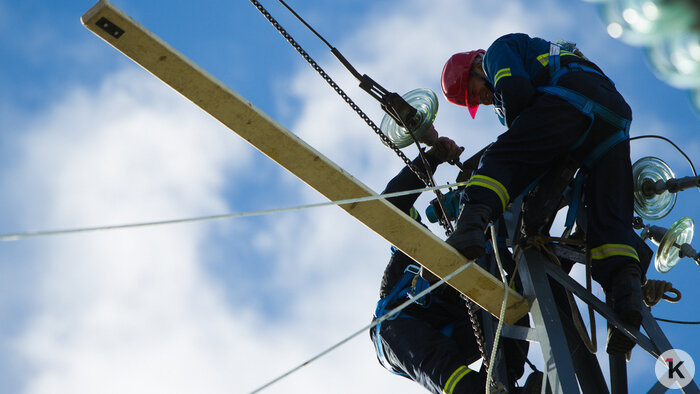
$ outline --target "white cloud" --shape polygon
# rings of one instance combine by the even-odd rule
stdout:
[[[233,367],[236,359],[229,357],[236,334],[248,330],[234,322],[199,264],[207,233],[204,226],[188,225],[113,232],[36,241],[42,248],[36,254],[41,263],[34,310],[27,322],[27,330],[15,341],[15,349],[32,367],[33,377],[26,384],[27,392],[118,392],[131,391],[214,392],[221,382],[231,383],[227,373],[207,366],[212,363]],[[225,133],[224,129],[146,73],[131,69],[108,77],[95,93],[77,89],[27,127],[22,151],[26,160],[17,167],[14,178],[24,180],[13,191],[27,209],[22,221],[52,228],[139,221],[221,212],[227,207],[220,195],[226,173],[249,158],[245,144]]]
[[[27,392],[236,392],[252,390],[369,322],[388,252],[388,244],[338,208],[330,207],[250,222],[163,227],[37,240],[33,266],[41,272],[26,329],[14,342],[14,350],[26,360],[32,375],[25,383]],[[5,181],[17,206],[11,217],[26,226],[68,227],[108,223],[118,223],[226,212],[225,192],[240,180],[261,187],[252,193],[269,193],[269,183],[258,181],[257,160],[250,147],[145,72],[129,70],[108,77],[97,91],[75,90],[26,127],[22,160]],[[449,1],[432,4],[417,2],[402,3],[402,8],[380,9],[357,32],[351,32],[337,45],[357,68],[399,94],[422,85],[439,92],[439,73],[446,58],[456,51],[485,46],[499,35],[512,31],[545,32],[569,26],[566,11],[556,2],[533,5]],[[315,75],[305,71],[293,77],[290,100],[298,100],[300,111],[292,129],[309,143],[377,191],[403,166],[371,133],[367,126]],[[424,392],[419,386],[383,371],[376,361],[366,332],[357,339],[270,388],[267,392]],[[503,130],[489,115],[468,124],[465,110],[444,104],[442,96],[438,130],[467,146],[467,154],[475,152]],[[375,102],[358,89],[355,81],[335,65],[329,71],[378,124],[382,117]],[[269,175],[282,182],[279,205],[287,205],[286,196],[319,202],[319,195],[281,171]],[[206,268],[211,253],[226,260],[240,277],[219,276]],[[251,301],[237,289],[258,286],[275,293]],[[212,245],[211,237],[234,232],[241,237],[225,241],[233,246]],[[259,306],[270,300],[277,303],[274,316]],[[453,179],[455,172],[443,170],[437,181]],[[242,258],[233,248],[243,248],[256,258]]]
[[[380,275],[389,249],[376,239],[367,243],[366,228],[335,208],[332,213],[291,215],[289,220],[274,220],[278,238],[286,241],[271,265],[279,270],[272,279],[280,292],[290,288],[294,297],[279,307],[289,309],[290,320],[273,326],[263,312],[248,307],[245,297],[230,305],[225,300],[225,286],[235,286],[237,280],[213,278],[203,262],[211,230],[206,224],[156,227],[28,241],[40,246],[32,257],[39,272],[23,332],[14,338],[6,338],[15,354],[32,371],[23,385],[27,393],[64,392],[78,393],[141,392],[227,392],[253,389],[369,321]],[[145,73],[131,69],[106,78],[97,91],[74,90],[55,106],[26,126],[26,137],[18,147],[22,160],[4,182],[15,185],[12,201],[25,207],[13,213],[22,224],[51,228],[140,221],[224,212],[227,206],[221,195],[230,175],[243,178],[257,174],[243,171],[250,165],[252,148]],[[307,368],[284,384],[271,388],[269,392],[290,392],[288,384],[300,392],[318,392],[343,380],[348,372],[332,363],[361,359],[370,361],[352,369],[393,382],[372,360],[372,348],[363,332],[360,346],[347,346],[345,352]],[[348,386],[346,392],[370,391],[385,384],[371,379]],[[381,257],[371,272],[360,250]],[[239,266],[251,265],[234,254],[225,256],[228,263]],[[297,237],[293,231],[307,215],[306,230]],[[339,234],[359,239],[357,244],[348,244]],[[338,281],[327,282],[328,276],[338,276],[338,267],[344,268]],[[347,225],[341,233],[332,231],[338,223]],[[356,309],[334,306],[350,301]],[[251,228],[255,237],[268,228]],[[309,247],[294,248],[299,242]]]

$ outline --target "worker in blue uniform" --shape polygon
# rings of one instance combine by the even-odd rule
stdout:
[[[426,296],[419,299],[395,317],[384,321],[370,332],[380,363],[388,370],[417,382],[433,393],[484,393],[486,376],[484,371],[472,371],[468,366],[481,357],[465,303],[458,292],[445,283]],[[420,265],[398,249],[392,247],[392,256],[385,270],[380,289],[380,298],[374,318],[381,316],[437,281],[429,272],[421,271]],[[463,150],[449,138],[442,137],[426,152],[427,170],[419,157],[412,162],[418,168],[432,174],[440,163],[457,159]],[[522,376],[528,347],[526,342],[503,338],[504,347],[511,384]],[[407,166],[387,184],[384,194],[424,187],[422,182]],[[420,222],[420,215],[413,206],[420,194],[419,193],[386,199],[398,208]],[[526,387],[535,387],[542,375],[533,374]],[[510,258],[508,251],[504,246],[502,254]],[[527,316],[523,320],[527,325]]]
[[[589,60],[572,43],[555,43],[519,33],[499,37],[488,49],[455,54],[446,62],[442,76],[442,90],[449,102],[467,107],[473,119],[480,104],[493,105],[502,123],[508,128],[484,154],[480,165],[464,190],[461,210],[454,233],[446,240],[468,258],[476,258],[484,253],[484,231],[488,223],[501,216],[511,200],[519,196],[541,175],[569,155],[580,165],[570,206],[582,205],[582,212],[567,219],[568,226],[576,216],[584,219],[577,224],[585,229],[588,249],[592,257],[592,276],[602,286],[611,305],[625,323],[638,328],[641,322],[641,286],[646,270],[638,255],[638,237],[632,228],[633,210],[633,192],[628,135],[632,116],[630,108],[611,81],[598,66]],[[606,350],[611,354],[626,354],[635,343],[616,329],[609,330]]]

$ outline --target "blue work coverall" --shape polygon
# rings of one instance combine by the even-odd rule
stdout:
[[[494,104],[501,120],[508,128],[484,154],[481,163],[462,195],[462,203],[484,204],[490,207],[493,220],[502,214],[511,200],[517,197],[536,179],[568,155],[572,155],[580,163],[584,163],[592,151],[621,128],[596,114],[586,113],[564,98],[542,91],[542,87],[553,86],[564,87],[597,103],[627,123],[627,129],[632,117],[630,108],[613,84],[594,63],[562,48],[558,56],[550,56],[551,42],[516,32],[500,37],[487,50],[483,60],[484,71],[494,90]],[[638,238],[632,227],[633,211],[633,189],[629,145],[629,140],[625,139],[611,147],[588,168],[583,195],[588,250],[592,256],[592,275],[607,291],[610,287],[611,275],[629,261],[640,262],[637,252]],[[554,63],[550,64],[550,60],[556,60],[559,74],[552,75]]]
[[[465,302],[453,288],[444,283],[419,303],[411,304],[395,318],[382,322],[378,330],[371,330],[370,335],[375,345],[380,363],[395,373],[417,382],[433,393],[484,393],[486,376],[483,371],[472,371],[467,366],[481,357],[469,317]],[[392,255],[384,273],[380,289],[380,299],[386,299],[405,275],[406,266],[413,265],[419,267],[418,263],[396,248],[392,248]],[[528,347],[526,342],[503,338],[503,342],[510,378],[513,382],[522,376]],[[425,187],[422,182],[407,166],[387,184],[383,194]],[[390,203],[420,222],[420,216],[413,206],[420,194],[413,194],[387,199]],[[389,302],[384,313],[404,302],[408,298],[403,295]],[[439,163],[432,155],[426,155],[432,175]],[[512,263],[509,251],[505,247],[501,249],[501,255]],[[424,169],[422,161],[417,157],[412,163],[418,168]],[[526,317],[518,323],[526,325],[530,322]]]

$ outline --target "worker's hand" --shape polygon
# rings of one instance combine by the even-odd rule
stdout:
[[[431,154],[442,162],[458,160],[459,157],[464,150],[464,147],[460,147],[451,139],[447,137],[439,137],[433,145],[427,152],[427,154]]]
[[[429,128],[425,131],[419,141],[429,146],[433,146],[436,142],[439,137],[438,133],[434,127],[435,126],[431,124]]]
[[[660,280],[647,280],[646,284],[642,288],[643,293],[644,297],[644,303],[649,307],[656,305],[662,298],[665,293],[673,289],[672,283]]]

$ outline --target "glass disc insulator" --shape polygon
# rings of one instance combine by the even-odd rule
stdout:
[[[666,273],[672,269],[678,262],[680,258],[679,254],[680,250],[679,246],[685,243],[691,243],[694,233],[694,221],[688,217],[683,217],[674,223],[664,236],[659,244],[654,263],[658,272],[662,273]]]
[[[436,116],[438,108],[438,100],[436,95],[431,89],[419,88],[406,93],[402,97],[407,103],[417,109],[417,126],[413,131],[414,136],[420,141],[432,124]],[[395,120],[386,113],[380,125],[381,131],[399,148],[403,148],[410,145],[414,142],[409,132],[403,127],[397,124]]]
[[[644,193],[643,186],[645,181],[654,183],[660,180],[667,181],[675,176],[668,165],[660,159],[653,157],[644,157],[635,162],[632,168],[634,187],[634,209],[637,214],[643,218],[649,220],[657,220],[663,218],[671,211],[675,204],[677,197],[675,193],[670,193],[666,191],[661,194],[654,194],[648,195]]]

